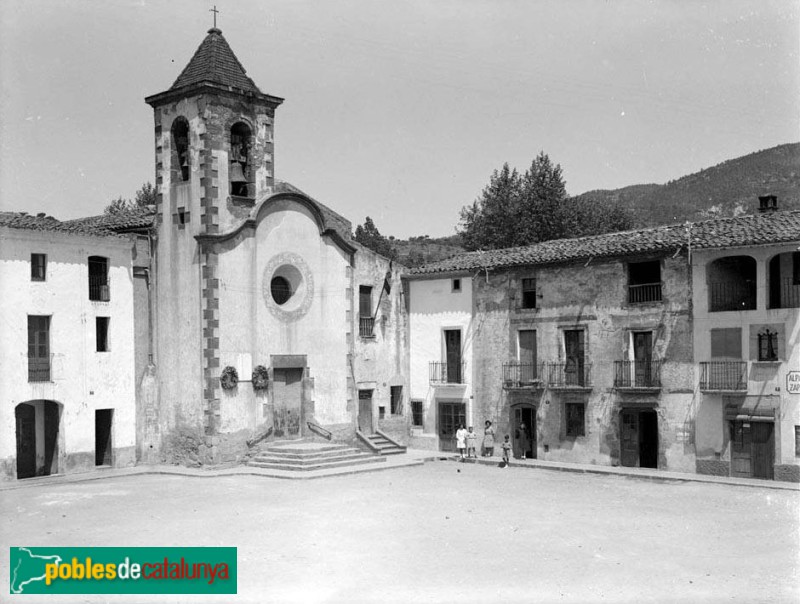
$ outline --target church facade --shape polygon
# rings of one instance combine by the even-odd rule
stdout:
[[[170,451],[186,439],[203,439],[201,462],[233,461],[245,453],[248,441],[269,434],[282,438],[298,438],[320,428],[343,440],[353,439],[357,428],[368,434],[379,427],[404,435],[403,379],[407,357],[400,267],[352,241],[350,222],[293,186],[275,179],[274,120],[281,98],[262,93],[250,79],[218,29],[213,28],[171,88],[145,100],[154,110],[157,185],[154,323],[158,413],[146,419],[139,433],[155,435],[154,446]]]

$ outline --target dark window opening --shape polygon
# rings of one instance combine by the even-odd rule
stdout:
[[[412,425],[416,427],[423,427],[423,401],[419,400],[411,400],[412,421]]]
[[[230,191],[232,196],[255,198],[253,158],[252,153],[252,132],[246,124],[239,122],[232,127],[230,133],[230,162],[229,171]]]
[[[172,178],[172,182],[184,182],[189,180],[190,166],[189,141],[189,125],[187,120],[182,117],[178,117],[173,123],[171,131],[174,150],[172,155],[173,167],[171,171]]]
[[[795,433],[795,455],[796,457],[800,457],[800,426],[795,425],[794,429]]]
[[[46,281],[46,255],[34,253],[35,254],[31,254],[31,281]]]
[[[585,405],[582,403],[565,403],[565,413],[566,435],[575,437],[580,436],[585,436]]]
[[[793,285],[800,285],[800,252],[792,252],[792,265]]]
[[[112,435],[113,409],[97,409],[95,412],[95,466],[112,466]]]
[[[526,309],[532,309],[536,308],[536,279],[532,278],[522,279],[522,299],[521,308]]]
[[[381,420],[385,419],[385,406],[379,406],[378,411],[379,409],[379,419]]]
[[[181,225],[185,225],[187,221],[187,214],[185,210],[185,208],[179,208],[178,211],[178,223]]]
[[[285,304],[290,299],[292,295],[291,285],[287,279],[280,276],[275,276],[271,282],[271,295],[276,304],[281,305]]]
[[[769,308],[800,308],[800,252],[778,254],[773,257],[768,264],[768,296]]]
[[[660,261],[628,263],[629,290],[628,303],[635,304],[662,301],[661,266]]]
[[[758,361],[776,361],[779,359],[778,350],[778,334],[768,329],[758,335]]]
[[[587,384],[585,357],[585,336],[583,330],[564,330],[565,354],[564,377],[563,381],[565,385],[583,386]]]
[[[28,382],[49,382],[51,379],[51,358],[49,344],[49,334],[50,316],[40,316],[28,315]]]
[[[108,336],[110,317],[96,317],[96,352],[109,352],[109,347]]]
[[[445,348],[445,370],[444,383],[462,383],[462,363],[461,340],[461,330],[444,330]]]
[[[107,258],[96,256],[92,256],[88,258],[89,278],[89,299],[93,301],[110,301],[110,291],[108,274],[109,262]]]
[[[461,290],[461,278],[457,278],[452,280],[452,292],[460,292]]]
[[[709,293],[709,312],[756,310],[756,260],[747,256],[734,256],[719,259],[712,262],[707,266],[707,278]]]
[[[359,333],[360,337],[369,338],[373,336],[374,330],[374,318],[372,314],[372,286],[359,286]]]
[[[393,386],[390,388],[391,394],[391,408],[390,406],[391,415],[402,415],[403,411],[402,406],[402,386]]]

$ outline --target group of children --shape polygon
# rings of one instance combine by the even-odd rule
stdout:
[[[460,453],[461,459],[474,457],[477,458],[476,449],[477,434],[473,431],[473,427],[470,425],[467,431],[462,423],[456,433],[457,447]],[[483,457],[491,457],[494,453],[494,431],[491,421],[487,420],[485,423],[483,446]],[[512,447],[510,437],[507,433],[502,444],[502,457],[504,464],[508,463]]]

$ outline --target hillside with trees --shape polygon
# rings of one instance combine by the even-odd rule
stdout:
[[[613,190],[593,190],[576,197],[592,204],[615,203],[633,211],[636,226],[652,226],[714,217],[753,213],[757,207],[759,195],[773,194],[778,196],[779,209],[800,209],[800,142],[778,146],[733,159],[662,185],[654,184],[636,185]]]

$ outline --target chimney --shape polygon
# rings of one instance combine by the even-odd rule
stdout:
[[[773,195],[767,195],[763,196],[759,196],[759,203],[760,201],[759,212],[761,213],[765,213],[777,211],[777,196]]]

